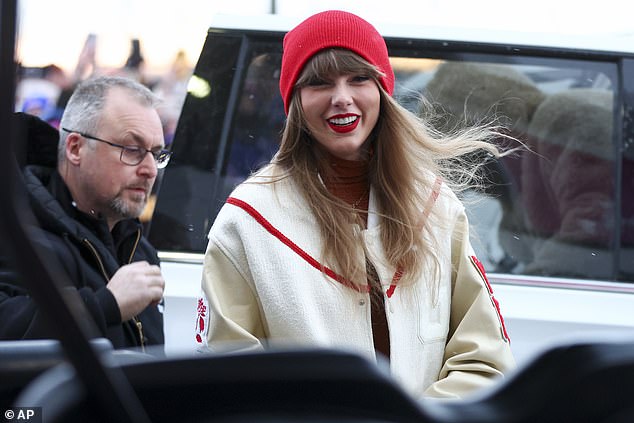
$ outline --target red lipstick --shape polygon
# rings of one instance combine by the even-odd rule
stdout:
[[[345,114],[335,115],[331,117],[327,120],[329,127],[334,131],[338,133],[347,133],[353,131],[358,125],[360,120],[360,116],[355,114],[347,113],[349,114]]]

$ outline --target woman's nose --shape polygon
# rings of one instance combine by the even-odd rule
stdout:
[[[338,107],[345,106],[352,104],[353,100],[351,91],[349,86],[344,82],[338,82],[334,86],[331,100],[333,105]]]

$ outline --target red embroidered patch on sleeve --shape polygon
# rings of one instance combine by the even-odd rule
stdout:
[[[486,287],[489,294],[490,299],[493,306],[496,311],[497,316],[500,323],[500,327],[502,336],[505,341],[510,342],[510,338],[508,334],[500,308],[499,303],[493,294],[493,290],[491,285],[487,277],[483,264],[474,256],[469,256],[470,260],[480,275]]]
[[[206,344],[206,335],[208,327],[207,303],[205,298],[202,296],[198,299],[197,306],[197,313],[195,325],[195,339],[198,344]]]

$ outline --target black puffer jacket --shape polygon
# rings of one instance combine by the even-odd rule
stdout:
[[[141,331],[146,345],[164,343],[162,314],[156,306],[148,307],[133,320],[121,322],[120,312],[114,297],[106,287],[109,279],[123,264],[144,260],[157,265],[159,261],[156,251],[142,235],[140,222],[131,219],[119,222],[110,233],[105,220],[95,218],[79,211],[72,204],[72,198],[60,175],[54,168],[30,165],[23,170],[32,208],[39,225],[34,231],[33,241],[46,250],[54,253],[66,276],[68,285],[77,289],[101,334],[111,340],[115,348],[125,348],[141,346]],[[7,268],[8,264],[0,259],[0,266],[5,266],[0,272],[0,339],[26,339],[55,337],[49,326],[39,313],[36,305],[24,287],[19,275]]]

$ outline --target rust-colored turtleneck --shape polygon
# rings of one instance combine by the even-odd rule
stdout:
[[[364,211],[368,211],[369,198],[368,161],[353,161],[341,159],[331,155],[328,156],[331,167],[328,172],[322,175],[323,180],[330,193],[352,206],[357,210]],[[367,218],[367,213],[361,213],[360,216]]]
[[[330,172],[322,176],[324,183],[329,192],[361,212],[360,215],[367,225],[367,213],[369,202],[369,179],[368,175],[369,161],[354,161],[346,160],[330,155],[329,158],[331,167]],[[375,349],[389,359],[390,353],[389,330],[386,318],[383,294],[377,283],[378,278],[373,265],[367,260],[366,265],[368,280],[372,290],[371,311],[374,345]]]

